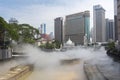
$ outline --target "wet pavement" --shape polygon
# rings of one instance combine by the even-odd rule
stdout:
[[[66,64],[54,67],[50,67],[43,69],[35,68],[35,69],[32,73],[26,80],[86,80],[86,78],[84,74],[84,70],[82,65],[83,63],[81,60],[79,63],[75,63],[77,62],[71,64],[67,64],[66,62]]]
[[[9,59],[11,60],[0,61],[0,75],[5,74],[8,70],[9,72],[10,68],[14,67],[20,64],[20,61],[16,59]]]
[[[112,62],[114,63],[103,65],[98,65],[99,70],[101,71],[108,80],[120,80],[120,63],[116,62]]]
[[[92,54],[97,56],[94,57],[96,58],[91,59],[87,58],[85,62],[83,57],[83,60],[81,56],[80,62],[78,59],[77,62],[73,62],[73,61],[63,64],[61,64],[60,61],[58,65],[50,64],[44,67],[34,66],[34,71],[29,75],[31,76],[26,75],[29,76],[25,79],[22,80],[87,80],[86,77],[83,66],[86,62],[91,64],[93,65],[97,65],[98,68],[103,75],[109,80],[120,80],[120,64],[119,62],[115,62],[112,58],[108,57],[106,54],[101,52],[102,53],[98,53],[92,52],[95,54]],[[14,67],[20,64],[22,64],[26,61],[23,59],[10,59],[12,60],[4,61],[5,62],[1,61],[0,64],[0,75],[5,73],[12,67]],[[37,61],[37,64],[42,63],[39,61]],[[87,56],[88,55],[84,55],[80,54],[83,56]],[[96,55],[97,54],[101,54],[100,55]],[[100,59],[96,59],[98,58],[100,57]],[[89,55],[90,57],[92,56],[90,55]],[[52,56],[51,54],[50,56]],[[73,56],[72,54],[71,56]],[[52,65],[54,66],[51,66]]]

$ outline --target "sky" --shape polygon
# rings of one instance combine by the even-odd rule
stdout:
[[[54,32],[54,19],[58,17],[65,17],[67,15],[76,13],[81,12],[88,10],[90,11],[90,21],[91,19],[90,27],[93,27],[93,5],[97,5],[100,4],[106,11],[106,18],[108,18],[113,19],[114,15],[114,0],[0,0],[0,16],[4,18],[7,22],[10,18],[16,18],[19,22],[20,24],[25,23],[29,24],[37,28],[41,25],[39,24],[45,23],[47,28],[47,33]]]

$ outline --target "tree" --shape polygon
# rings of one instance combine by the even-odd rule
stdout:
[[[42,44],[41,43],[40,48],[50,49],[54,49],[54,44],[50,43],[48,41],[44,44]]]
[[[0,25],[2,31],[4,29],[7,28],[7,23],[1,16],[0,18]]]
[[[22,41],[25,43],[35,43],[35,35],[37,34],[38,36],[39,32],[39,31],[28,24],[20,24],[19,27],[19,31],[21,31],[20,36],[21,34]]]
[[[4,39],[4,34],[6,27],[7,24],[5,20],[1,17],[0,18],[0,41],[3,41]]]
[[[53,43],[55,46],[55,48],[60,48],[61,47],[61,43],[59,41],[55,40]]]
[[[18,30],[17,26],[19,25],[15,24],[8,24],[1,16],[0,19],[0,25],[1,29],[0,30],[3,36],[4,33],[4,38],[6,35],[6,39],[9,40],[10,38],[17,41],[19,38]]]
[[[8,34],[9,38],[11,38],[13,40],[18,41],[20,36],[19,35],[19,29],[18,24],[8,24]]]
[[[1,17],[0,18],[0,48],[6,48],[6,44],[7,42],[5,40],[5,33],[7,28],[7,24],[5,20]]]
[[[53,49],[54,47],[54,45],[48,42],[45,44],[45,48],[48,49]]]
[[[5,21],[1,16],[0,19],[0,40],[4,40],[4,37],[6,37],[6,40],[10,40],[11,39],[17,41],[15,42],[20,42],[21,39],[21,43],[35,43],[35,35],[38,35],[39,33],[39,31],[35,28],[34,27],[29,25],[30,24],[18,24],[14,23],[10,24]]]

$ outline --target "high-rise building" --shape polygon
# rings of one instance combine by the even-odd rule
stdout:
[[[54,27],[55,40],[56,40],[63,44],[63,18],[61,17],[59,17],[55,19],[54,22],[54,26],[55,28]]]
[[[118,41],[120,41],[120,0],[117,0],[117,31],[118,35],[117,33],[118,37]]]
[[[54,35],[53,37],[53,32],[50,32],[49,36],[51,41],[52,39],[53,41]]]
[[[93,29],[94,33],[93,42],[105,42],[106,40],[106,33],[105,20],[105,11],[103,7],[99,5],[95,5],[93,8],[93,25],[94,29],[93,27],[94,31]]]
[[[46,34],[46,24],[41,24],[39,30],[41,34]]]
[[[12,23],[18,24],[18,20],[15,18],[10,18],[9,23],[10,24],[14,24]]]
[[[74,45],[79,45],[84,44],[84,36],[86,35],[88,43],[90,40],[90,30],[89,32],[90,24],[90,12],[88,11],[84,11],[86,12],[82,12],[74,14],[68,15],[66,16],[65,27],[65,39],[64,37],[65,41],[66,42],[69,38],[76,44]]]
[[[109,19],[106,19],[106,41],[113,40],[115,40],[115,33],[114,35],[115,31],[114,26],[114,21]]]
[[[117,1],[119,0],[114,0],[114,20],[115,32],[115,41],[118,40],[118,32],[117,19]]]

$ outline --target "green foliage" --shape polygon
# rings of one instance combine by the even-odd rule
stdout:
[[[7,27],[7,23],[1,16],[0,19],[0,26],[1,30],[8,28]]]
[[[45,48],[45,44],[42,44],[38,47],[42,48]]]
[[[35,40],[28,38],[24,38],[24,42],[26,43],[30,43],[31,44],[35,43]]]
[[[46,49],[53,49],[54,47],[54,45],[48,42],[47,42],[45,46]]]
[[[55,40],[53,43],[55,47],[55,48],[59,49],[61,47],[61,43],[59,41]]]
[[[115,50],[115,43],[113,42],[109,42],[105,47],[106,50]]]
[[[5,35],[9,41],[10,37],[13,41],[14,40],[18,42],[21,38],[22,40],[21,44],[22,43],[35,43],[35,35],[38,35],[39,33],[39,31],[35,28],[34,27],[29,25],[30,24],[18,24],[12,23],[14,24],[8,24],[1,16],[0,19],[0,36],[5,34],[3,33],[6,32]]]
[[[0,41],[3,41],[4,39],[4,33],[6,29],[7,25],[6,21],[1,17],[0,18]]]
[[[37,34],[35,35],[39,34],[39,31],[28,24],[21,24],[18,26],[20,26],[19,30],[20,29],[22,33],[21,34],[23,41],[23,42],[28,43],[34,43],[35,42],[35,38],[34,35]]]
[[[12,38],[12,40],[18,41],[19,39],[19,32],[18,34],[19,30],[18,25],[16,24],[8,24],[8,36]]]
[[[54,44],[48,42],[45,44],[40,45],[40,48],[50,49],[54,49]]]
[[[58,50],[60,48],[61,44],[59,41],[55,41],[51,43],[47,42],[46,44],[42,44],[41,43],[40,48],[51,49],[57,48]]]
[[[115,47],[115,43],[113,42],[109,42],[107,46],[107,54],[114,58],[115,58],[119,57],[120,59],[120,52],[119,48]],[[119,45],[118,44],[118,46],[119,46]]]

